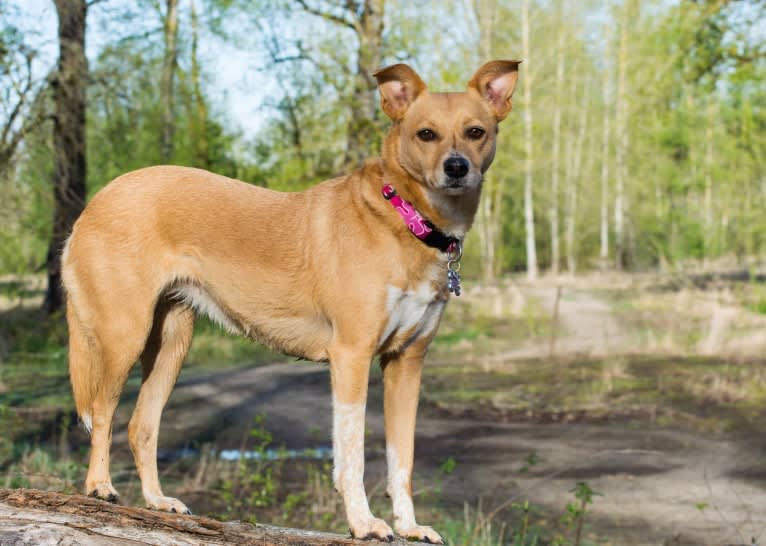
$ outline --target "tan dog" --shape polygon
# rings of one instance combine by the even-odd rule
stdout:
[[[352,535],[392,540],[392,528],[371,514],[363,484],[365,409],[372,358],[380,354],[384,375],[388,486],[394,512],[394,529],[402,536],[438,543],[442,540],[432,528],[416,524],[411,494],[415,422],[423,360],[448,298],[447,261],[459,259],[460,243],[474,220],[484,174],[494,157],[498,122],[509,114],[519,61],[492,61],[479,68],[463,93],[431,93],[411,67],[400,64],[376,72],[383,110],[393,121],[382,155],[347,176],[330,180],[301,193],[280,193],[196,169],[166,166],[149,168],[122,175],[97,194],[76,223],[63,255],[63,279],[68,294],[67,313],[70,335],[70,373],[78,413],[93,437],[85,492],[106,499],[117,499],[108,468],[113,414],[129,371],[137,359],[142,363],[143,382],[129,428],[129,438],[148,507],[184,513],[189,511],[179,500],[164,496],[157,477],[156,454],[161,414],[191,342],[195,313],[204,313],[229,330],[242,333],[286,353],[330,363],[334,414],[334,483],[343,498]],[[423,223],[412,206],[433,224]],[[452,278],[450,288],[457,291],[457,280]]]

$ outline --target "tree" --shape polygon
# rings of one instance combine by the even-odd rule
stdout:
[[[378,130],[374,122],[377,106],[376,94],[377,86],[372,74],[381,67],[385,0],[349,0],[341,7],[331,2],[318,2],[310,5],[308,0],[297,0],[299,5],[308,13],[319,17],[352,31],[357,43],[356,56],[356,67],[353,73],[353,91],[350,97],[350,111],[345,158],[345,164],[349,166],[359,166],[368,156],[378,137]]]
[[[500,237],[502,220],[501,213],[503,197],[503,186],[499,178],[490,172],[485,176],[477,222],[477,229],[480,239],[482,277],[486,282],[491,282],[495,279],[497,272],[497,258],[502,241]],[[472,9],[478,24],[479,32],[479,48],[480,56],[483,62],[494,58],[492,45],[494,40],[493,36],[497,14],[497,0],[472,0]]]
[[[523,77],[524,123],[525,154],[524,171],[525,175],[524,196],[524,208],[526,239],[527,271],[527,278],[534,281],[537,277],[538,273],[536,250],[533,195],[533,143],[532,126],[533,122],[532,109],[532,84],[530,70],[531,64],[527,64],[526,77]],[[525,61],[528,61],[530,55],[529,38],[530,29],[529,6],[529,0],[524,0],[522,7],[522,55]]]
[[[615,262],[618,269],[624,268],[627,263],[625,233],[625,187],[628,175],[627,158],[629,138],[627,123],[628,108],[627,103],[627,85],[629,26],[631,14],[631,3],[635,0],[625,0],[622,10],[618,59],[618,82],[615,108],[616,112],[615,130],[616,136],[616,176],[614,212],[615,238]]]
[[[565,55],[564,10],[563,4],[560,0],[556,3],[560,27],[556,47],[556,69],[554,97],[553,132],[552,156],[551,161],[551,188],[549,216],[551,236],[551,272],[554,276],[559,274],[560,251],[559,242],[559,188],[561,133],[562,103],[564,99],[562,92],[562,87],[564,79]]]
[[[166,8],[163,19],[164,54],[161,75],[160,96],[162,111],[161,154],[164,162],[170,162],[173,156],[175,123],[174,116],[174,82],[177,63],[178,11],[177,0],[166,0]]]
[[[61,254],[64,244],[76,220],[84,208],[86,195],[86,91],[88,68],[85,52],[85,38],[87,7],[85,0],[54,0],[58,19],[59,56],[57,70],[52,83],[55,107],[55,113],[53,131],[55,155],[55,164],[53,180],[54,208],[52,231],[47,254],[48,285],[44,300],[44,307],[49,314],[60,309],[63,303],[63,292],[61,284]]]
[[[611,98],[610,94],[611,80],[611,65],[609,61],[609,54],[611,42],[611,26],[605,25],[605,53],[604,58],[608,60],[604,63],[602,87],[603,97],[601,167],[600,245],[600,266],[605,268],[609,255],[609,176],[610,154],[610,126]]]
[[[47,79],[36,78],[34,67],[38,51],[26,44],[20,31],[7,21],[0,20],[0,97],[0,175],[11,166],[13,158],[27,134],[34,130],[49,117],[44,103]]]

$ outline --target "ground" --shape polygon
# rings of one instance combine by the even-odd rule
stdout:
[[[579,481],[598,493],[589,507],[584,534],[591,543],[622,545],[664,544],[671,545],[759,544],[766,540],[766,403],[766,375],[762,361],[736,353],[745,326],[756,332],[763,318],[749,312],[726,319],[724,335],[715,324],[734,303],[694,306],[696,314],[675,306],[686,297],[677,290],[637,291],[625,289],[621,282],[573,282],[503,283],[493,288],[469,290],[462,300],[455,300],[427,363],[417,430],[415,498],[426,524],[438,513],[469,514],[492,521],[496,531],[504,524],[517,526],[524,500],[532,506],[530,521],[555,535]],[[161,436],[161,471],[169,477],[181,465],[199,482],[200,454],[211,445],[217,450],[251,448],[253,423],[270,434],[270,445],[296,450],[329,448],[331,419],[329,376],[326,366],[301,362],[277,361],[271,364],[243,365],[216,370],[204,365],[184,370],[164,415]],[[385,466],[380,372],[374,372],[371,380],[368,420],[366,483],[374,497],[382,497]],[[138,385],[133,380],[118,411],[114,437],[117,466],[130,461],[125,428]],[[216,509],[207,491],[186,485],[176,487],[194,510]],[[136,500],[139,488],[132,470],[114,479],[125,498]],[[283,478],[303,473],[296,464],[280,471]],[[688,315],[688,324],[676,325],[679,311]],[[701,355],[714,343],[717,355]]]

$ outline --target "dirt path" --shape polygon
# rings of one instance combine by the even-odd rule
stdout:
[[[441,502],[459,510],[465,501],[475,506],[482,497],[486,513],[507,499],[526,500],[561,515],[576,482],[585,481],[600,494],[592,508],[591,525],[616,545],[697,545],[750,544],[753,536],[762,544],[766,539],[766,438],[733,440],[647,425],[571,423],[567,424],[499,423],[486,420],[444,418],[437,410],[424,406],[418,420],[415,489],[432,485],[442,463],[450,456],[458,462],[455,470],[442,485]],[[163,418],[162,447],[183,447],[190,437],[196,442],[213,441],[219,448],[238,448],[258,413],[266,416],[265,425],[274,435],[274,444],[297,449],[330,445],[331,423],[329,373],[324,365],[285,363],[262,367],[227,371],[180,381]],[[559,305],[564,334],[557,342],[557,353],[596,353],[609,347],[603,341],[627,339],[611,318],[608,304],[587,292],[565,290]],[[381,384],[379,378],[373,378],[368,406],[367,481],[374,484],[385,475]],[[128,457],[124,429],[127,408],[121,407],[114,438],[119,452]],[[554,306],[555,288],[537,287],[528,292],[548,307]],[[547,347],[532,347],[504,354],[501,358],[547,356]],[[524,472],[528,455],[535,454],[541,461]]]
[[[553,327],[556,335],[553,344],[554,355],[603,355],[618,349],[624,351],[631,340],[630,336],[615,320],[609,304],[589,291],[566,286],[560,288],[557,319]],[[537,284],[523,287],[524,297],[536,299],[546,312],[553,318],[559,288],[554,284],[545,285]],[[545,358],[549,356],[551,347],[549,343],[532,342],[525,346],[491,356],[492,361],[503,361],[516,359]]]
[[[431,485],[441,463],[450,455],[457,460],[457,468],[442,486],[443,503],[458,509],[466,502],[475,505],[482,496],[486,510],[511,497],[561,512],[576,482],[585,481],[600,494],[593,508],[593,525],[619,545],[663,544],[677,535],[680,540],[666,544],[713,545],[749,543],[751,536],[766,540],[766,473],[762,455],[766,442],[738,443],[677,431],[581,423],[561,424],[501,424],[484,421],[445,419],[426,408],[420,414],[417,433],[416,488]],[[182,447],[188,439],[213,441],[220,447],[237,448],[256,414],[266,414],[265,426],[274,434],[274,443],[291,449],[329,445],[331,421],[329,376],[324,366],[290,363],[234,371],[180,382],[163,419],[162,445]],[[374,483],[385,475],[381,386],[374,382],[368,407],[367,482]],[[126,457],[124,427],[119,427],[114,441]],[[531,452],[542,460],[526,473],[521,470]]]

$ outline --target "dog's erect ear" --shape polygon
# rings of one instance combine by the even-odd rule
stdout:
[[[503,120],[512,108],[511,98],[518,79],[518,66],[522,61],[510,60],[495,60],[484,64],[474,75],[468,84],[468,88],[476,90],[489,104],[498,121]]]
[[[426,90],[426,86],[416,72],[406,64],[396,64],[380,70],[374,73],[381,95],[381,106],[385,113],[394,121],[400,120],[413,101]]]

